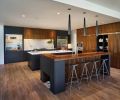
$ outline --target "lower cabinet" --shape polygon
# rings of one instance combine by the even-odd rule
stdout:
[[[27,53],[24,51],[5,51],[5,64],[10,63],[14,63],[18,62],[27,61]]]
[[[35,70],[40,69],[40,55],[34,55],[28,54],[28,65],[31,70]]]

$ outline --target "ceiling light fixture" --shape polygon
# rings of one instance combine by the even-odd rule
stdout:
[[[71,35],[71,17],[69,13],[68,22],[68,35]]]
[[[71,8],[66,9],[69,11],[68,22],[68,31],[69,39],[68,43],[71,43],[71,18],[70,14]]]
[[[57,12],[57,15],[60,15],[60,12]]]
[[[99,33],[99,29],[98,22],[96,19],[96,35],[97,37]]]
[[[71,17],[70,12],[69,12],[68,23],[68,35],[71,35]],[[66,9],[69,11],[70,11],[71,11],[71,8]]]
[[[99,27],[97,17],[98,19],[98,15],[94,16],[96,17],[96,36],[98,36],[99,32]]]
[[[23,19],[24,18],[27,16],[24,14],[21,15]]]
[[[85,16],[86,12],[83,12],[84,16],[84,21],[83,30],[83,34],[85,37],[87,33],[86,24],[86,20]]]

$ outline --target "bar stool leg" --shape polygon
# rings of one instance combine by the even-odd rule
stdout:
[[[84,75],[86,75],[87,82],[89,81],[89,75],[88,75],[89,73],[87,66],[88,63],[85,63],[83,67],[82,74],[81,74],[81,81],[83,80]],[[84,74],[85,73],[85,74]]]
[[[76,80],[77,78],[78,89],[80,89],[79,86],[79,81],[78,76],[76,71],[75,69]]]
[[[73,76],[74,70],[72,68],[72,74],[70,83],[70,87],[72,87],[73,81]]]
[[[109,75],[110,75],[109,71],[107,67],[106,62],[105,63],[105,67],[108,74]]]
[[[86,66],[85,68],[86,70],[87,82],[89,81],[88,78],[89,80],[88,71],[87,67]]]
[[[109,74],[109,71],[107,67],[106,62],[108,60],[103,60],[102,63],[101,68],[100,66],[99,75],[102,68],[102,72],[103,76],[102,75],[104,81],[105,75],[104,76],[105,73]],[[105,71],[106,68],[106,73]]]
[[[95,69],[95,75],[97,78],[97,82],[98,80],[98,71],[97,66],[97,62],[93,62],[93,65],[90,77],[90,81],[92,79],[92,75],[94,72]]]
[[[109,73],[106,63],[107,60],[104,60],[103,64],[104,62],[104,72],[105,70],[106,68],[106,72],[109,76]]]
[[[79,86],[79,81],[76,69],[77,65],[72,65],[72,74],[70,84],[70,90],[71,90],[73,83],[73,79],[76,78],[77,80],[78,88]],[[74,76],[75,74],[75,78]]]
[[[92,72],[91,70],[90,80],[91,80],[93,72],[94,72],[94,68],[95,66],[93,62]]]
[[[97,63],[95,63],[96,74],[97,80],[98,82],[98,74]]]
[[[83,78],[83,75],[84,75],[84,69],[86,69],[83,67],[82,74],[81,74],[81,82]],[[84,65],[85,66],[85,65]]]
[[[104,60],[102,64],[103,70],[103,81],[104,79]]]

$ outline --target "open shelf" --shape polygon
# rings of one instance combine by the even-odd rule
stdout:
[[[107,52],[108,50],[108,35],[98,35],[97,38],[97,51],[102,51]]]

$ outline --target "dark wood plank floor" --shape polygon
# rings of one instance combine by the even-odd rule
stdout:
[[[71,93],[70,95],[68,88],[66,91],[56,95],[52,94],[45,86],[40,80],[40,72],[38,71],[31,71],[28,66],[27,68],[27,63],[25,62],[21,62],[23,63],[17,63],[4,65],[0,65],[0,100],[120,100],[120,69],[111,69],[111,77],[110,77],[103,81],[98,82],[94,81],[91,81],[88,86],[86,83],[82,83],[79,91],[77,88],[73,88]]]

